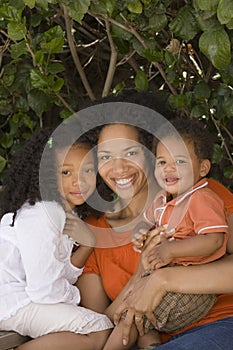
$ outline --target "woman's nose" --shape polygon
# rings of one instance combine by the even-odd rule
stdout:
[[[112,168],[115,173],[121,173],[122,171],[126,171],[128,168],[128,163],[126,159],[122,158],[118,157],[120,158],[114,158],[112,161]]]

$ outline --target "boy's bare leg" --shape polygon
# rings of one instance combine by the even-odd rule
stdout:
[[[18,347],[17,346],[17,350],[62,350],[75,350],[79,349],[86,350],[102,350],[112,330],[108,329],[109,330],[98,331],[100,332],[94,332],[87,335],[83,335],[70,332],[61,332],[48,334],[37,338],[23,344]]]
[[[123,321],[122,321],[114,328],[105,345],[103,349],[104,350],[125,350],[129,349],[136,343],[138,336],[138,332],[135,325],[132,325],[128,344],[125,346],[122,341],[123,336]]]

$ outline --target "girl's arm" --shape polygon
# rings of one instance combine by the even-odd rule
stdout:
[[[79,246],[72,255],[71,258],[71,263],[78,268],[82,268],[85,264],[87,259],[90,255],[92,253],[93,249],[92,247],[84,246]]]
[[[80,268],[84,266],[87,259],[92,252],[96,242],[93,234],[91,230],[89,229],[87,224],[76,215],[70,212],[66,212],[66,220],[65,225],[63,230],[63,234],[66,234],[75,241],[78,247],[72,255],[71,258],[71,263],[76,267]]]

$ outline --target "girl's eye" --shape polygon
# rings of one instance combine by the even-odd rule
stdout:
[[[63,170],[62,173],[62,175],[66,175],[64,176],[70,175],[71,172],[68,170]]]
[[[98,156],[99,161],[107,161],[111,159],[111,156],[109,155],[104,155],[102,156]]]

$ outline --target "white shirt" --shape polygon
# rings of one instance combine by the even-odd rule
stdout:
[[[73,285],[81,274],[83,269],[77,268],[71,264],[70,258],[73,244],[67,235],[62,233],[65,221],[65,213],[62,207],[55,202],[47,202],[38,202],[34,205],[24,204],[17,214],[15,222],[13,227],[11,227],[13,213],[8,213],[3,216],[0,226],[0,320],[6,319],[14,315],[18,309],[32,302],[44,304],[53,304],[61,302],[71,304],[79,304],[80,300],[80,294],[78,288]]]

